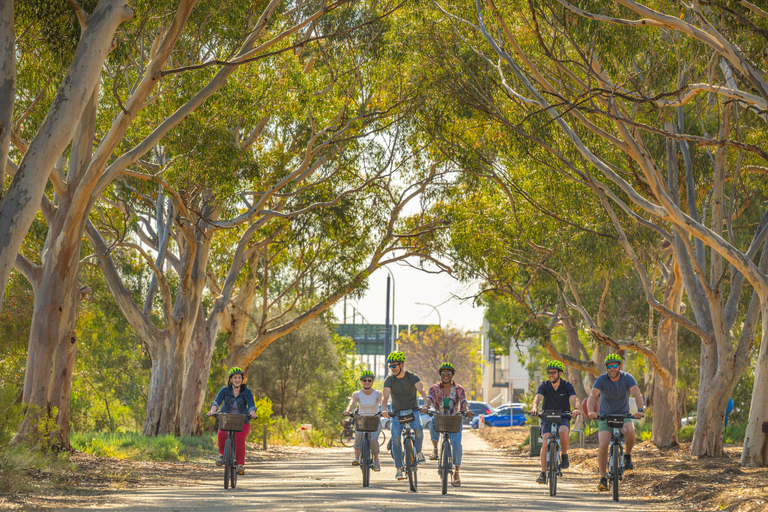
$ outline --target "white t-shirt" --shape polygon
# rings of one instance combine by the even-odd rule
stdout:
[[[373,415],[379,412],[379,407],[382,393],[376,389],[369,395],[365,395],[361,389],[352,394],[352,403],[357,405],[359,409],[359,414],[364,415]]]

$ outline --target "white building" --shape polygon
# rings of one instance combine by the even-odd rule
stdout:
[[[497,406],[509,402],[517,402],[528,389],[531,381],[528,371],[525,366],[533,360],[529,350],[530,343],[519,342],[519,347],[510,341],[509,355],[498,355],[494,353],[490,346],[488,321],[484,318],[481,336],[483,361],[482,370],[482,400],[493,406]],[[525,363],[520,362],[521,352]]]

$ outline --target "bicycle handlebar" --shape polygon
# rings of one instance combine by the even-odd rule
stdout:
[[[565,419],[572,419],[572,412],[570,411],[541,411],[536,414],[537,417],[541,418],[550,415],[556,414],[560,414],[561,417]]]
[[[378,412],[372,415],[363,415],[355,411],[351,411],[347,414],[346,415],[343,413],[348,411],[343,411],[342,416],[346,418],[346,417],[353,418],[357,416],[371,416],[376,417],[381,416],[382,412]]]
[[[439,415],[437,410],[431,408],[429,409],[428,409],[426,413],[430,416],[432,416]],[[459,415],[464,416],[468,416],[468,411],[460,411],[456,413],[446,414],[452,416],[457,416]]]
[[[610,417],[616,417],[635,419],[635,418],[634,414],[630,413],[627,413],[623,414],[608,414],[598,415],[597,418],[599,420],[606,420]]]

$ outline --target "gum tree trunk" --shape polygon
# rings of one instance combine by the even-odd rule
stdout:
[[[204,319],[205,313],[201,304],[198,314],[194,333],[191,342],[186,351],[186,372],[181,398],[182,407],[180,413],[180,434],[196,436],[202,434],[202,421],[201,417],[210,370],[212,356],[215,345],[216,334],[209,329]]]
[[[768,331],[768,300],[763,297],[761,301],[762,331],[762,341],[759,354],[757,358],[754,379],[754,384],[750,408],[750,412],[740,463],[747,467],[768,467],[768,386],[764,383],[768,377]]]

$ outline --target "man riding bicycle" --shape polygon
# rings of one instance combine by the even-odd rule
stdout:
[[[533,401],[530,413],[533,417],[538,414],[538,405],[544,399],[544,410],[567,412],[573,407],[572,415],[576,417],[579,413],[578,408],[578,399],[572,384],[560,378],[565,368],[562,362],[555,360],[550,360],[547,366],[548,380],[541,384]],[[570,419],[562,419],[558,424],[557,431],[560,437],[561,454],[560,469],[567,469],[569,465],[568,451],[569,441]],[[540,484],[547,484],[546,463],[547,442],[551,434],[551,425],[543,418],[540,431],[543,442],[541,450],[541,472],[536,482]]]
[[[384,381],[382,401],[382,417],[390,417],[386,407],[391,394],[393,411],[418,410],[417,391],[427,400],[422,383],[417,375],[404,370],[405,356],[400,350],[389,354],[387,362],[391,372]],[[403,472],[402,439],[403,426],[395,414],[391,421],[390,428],[392,436],[392,450],[396,465],[396,480],[404,480]],[[417,413],[417,420],[411,423],[415,436],[414,448],[417,454],[417,462],[425,462],[422,452],[423,436],[423,427]],[[422,413],[427,411],[426,406],[422,408]]]
[[[472,417],[472,412],[468,410],[465,388],[452,381],[455,374],[455,368],[450,362],[443,362],[437,370],[441,380],[429,388],[426,408],[432,406],[441,414],[454,414],[460,411],[467,412],[468,416]],[[452,455],[454,467],[453,485],[456,487],[460,486],[459,472],[462,454],[462,447],[461,443],[462,435],[461,431],[449,434],[452,448]],[[430,424],[430,435],[433,446],[433,452],[429,459],[438,460],[438,442],[440,437],[435,428],[435,424],[433,420]]]
[[[364,388],[353,393],[347,408],[343,413],[346,417],[357,406],[359,415],[374,415],[378,413],[381,402],[382,393],[372,388],[374,377],[374,373],[369,370],[364,370],[359,377],[363,387]],[[371,452],[373,456],[373,464],[372,469],[375,471],[380,471],[379,453],[379,446],[378,439],[381,429],[379,425],[379,430],[369,433],[370,439]],[[358,465],[361,453],[362,442],[365,432],[360,431],[356,431],[354,444],[355,458],[353,465]]]
[[[595,411],[597,398],[602,395],[599,411],[600,415],[623,415],[629,413],[629,399],[630,395],[635,398],[638,409],[634,416],[637,420],[644,416],[644,401],[634,377],[622,370],[623,360],[620,355],[613,353],[604,358],[607,372],[596,379],[588,398],[588,405],[589,417],[593,419],[599,415]],[[612,429],[608,427],[607,420],[600,420],[598,427],[599,448],[598,457],[600,480],[598,491],[608,491],[606,472],[609,445],[612,433]],[[631,451],[635,443],[635,431],[631,418],[625,418],[622,430],[625,440],[626,452],[624,456],[624,470],[632,470]]]

